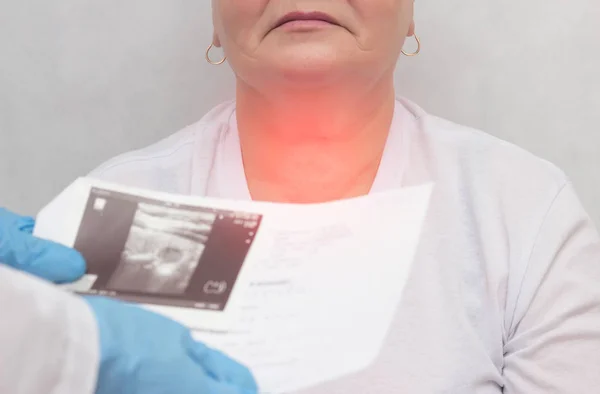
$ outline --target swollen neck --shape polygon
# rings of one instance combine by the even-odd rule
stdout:
[[[302,203],[322,202],[368,194],[375,178],[384,149],[393,116],[395,102],[393,84],[386,88],[374,89],[370,92],[353,95],[345,92],[339,95],[329,94],[297,95],[286,100],[271,100],[253,91],[238,88],[237,105],[237,117],[245,172],[252,197],[257,200]]]

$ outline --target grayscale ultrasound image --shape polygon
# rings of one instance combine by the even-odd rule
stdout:
[[[118,266],[108,283],[107,289],[115,290],[165,294],[180,294],[184,293],[204,251],[206,242],[216,217],[214,213],[199,212],[140,203],[138,207]]]
[[[262,216],[252,213],[177,204],[96,188],[92,188],[74,246],[84,257],[87,263],[87,285],[80,293],[120,298],[128,301],[202,309],[224,310],[243,264],[260,227]]]

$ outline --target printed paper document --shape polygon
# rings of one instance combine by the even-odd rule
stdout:
[[[78,293],[116,297],[166,315],[191,328],[196,338],[244,363],[255,375],[262,394],[291,393],[365,369],[377,357],[401,298],[416,251],[432,188],[430,184],[329,203],[303,205],[221,200],[194,196],[174,195],[120,186],[81,177],[39,213],[34,235],[77,248],[88,262],[88,271],[83,279],[65,288]]]

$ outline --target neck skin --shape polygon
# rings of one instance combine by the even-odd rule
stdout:
[[[360,196],[368,194],[376,176],[386,143],[394,112],[395,99],[392,73],[369,88],[360,90],[349,86],[343,89],[322,89],[290,93],[273,99],[265,96],[239,80],[237,86],[237,116],[244,167],[251,196],[254,200],[295,203],[316,203]]]

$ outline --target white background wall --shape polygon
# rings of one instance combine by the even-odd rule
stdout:
[[[204,50],[211,40],[210,2],[206,0],[126,0],[122,1],[60,0],[0,0],[0,205],[31,215],[75,177],[83,174],[112,155],[151,143],[199,119],[213,105],[233,96],[233,77],[227,66],[213,67],[204,63]],[[486,131],[513,142],[559,165],[571,176],[589,212],[600,224],[600,0],[524,0],[512,1],[482,0],[417,0],[417,27],[423,42],[423,52],[418,58],[402,58],[397,75],[398,92],[420,103],[427,111]]]

